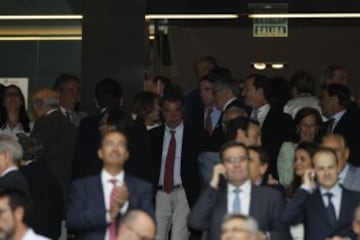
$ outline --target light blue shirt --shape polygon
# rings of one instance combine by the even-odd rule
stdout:
[[[321,187],[319,187],[323,202],[325,207],[327,207],[329,203],[328,198],[328,197],[324,195],[325,193],[330,192],[333,194],[331,200],[333,204],[335,209],[336,217],[338,220],[340,213],[340,206],[341,204],[342,190],[341,188],[337,183],[334,187],[329,190],[327,190]]]
[[[170,130],[174,130],[175,132],[176,148],[175,156],[174,169],[174,185],[177,185],[182,184],[181,175],[181,159],[182,147],[183,137],[184,125],[182,121],[175,129],[171,129],[165,124],[164,136],[163,141],[162,158],[160,175],[159,182],[159,186],[163,186],[164,182],[165,168],[166,159],[168,151],[171,135]]]
[[[219,120],[221,113],[222,112],[215,107],[212,107],[211,118],[212,126],[212,130],[214,130]],[[210,108],[205,108],[204,113],[204,128],[206,128],[206,121],[208,110]]]

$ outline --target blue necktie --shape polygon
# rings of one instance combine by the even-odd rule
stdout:
[[[333,196],[333,194],[329,192],[328,192],[324,194],[328,199],[328,204],[327,209],[329,217],[330,222],[332,226],[335,226],[337,220],[336,215],[335,208],[331,200]]]
[[[240,213],[241,211],[241,207],[240,194],[241,190],[237,188],[233,190],[233,191],[235,195],[235,197],[233,203],[233,212],[236,213]]]

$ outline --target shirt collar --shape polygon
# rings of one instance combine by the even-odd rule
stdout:
[[[335,114],[330,118],[333,119],[334,119],[335,123],[337,123],[345,113],[346,111],[346,109],[343,110]]]
[[[237,187],[230,183],[228,183],[228,193],[233,193],[233,192],[236,188],[240,189],[242,193],[249,194],[250,194],[251,188],[251,182],[250,180],[246,180],[241,186]]]
[[[58,111],[58,109],[54,108],[49,110],[46,112],[46,115],[48,115],[56,111]]]
[[[325,193],[329,192],[333,194],[335,196],[339,196],[341,193],[341,188],[337,182],[330,190],[324,189],[323,187],[319,187],[321,195],[323,196]]]
[[[102,183],[105,184],[109,183],[111,179],[117,179],[117,185],[122,185],[124,182],[124,176],[125,178],[124,170],[123,170],[118,174],[114,176],[113,176],[104,169],[102,169],[101,174]]]
[[[181,131],[183,130],[184,126],[184,124],[182,120],[181,122],[175,129],[169,128],[167,124],[165,124],[165,127],[166,131],[171,131],[172,130],[176,132]]]
[[[346,164],[342,171],[341,172],[338,177],[339,179],[339,183],[343,184],[344,181],[349,169],[349,164]]]
[[[1,177],[5,176],[7,174],[12,171],[18,170],[18,167],[14,166],[7,168],[2,174],[1,172]]]
[[[236,100],[236,97],[234,97],[230,99],[224,104],[223,111],[225,111],[228,105],[235,100]]]

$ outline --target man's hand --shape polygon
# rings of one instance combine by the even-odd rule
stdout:
[[[221,175],[225,177],[226,179],[226,171],[223,165],[221,163],[214,166],[213,171],[212,178],[210,182],[210,186],[216,189],[218,188],[219,180],[220,182],[220,177]]]
[[[315,170],[313,169],[308,169],[306,170],[305,171],[303,177],[303,184],[307,187],[313,190],[314,189],[316,188],[316,184],[314,180],[315,178]]]
[[[115,191],[114,195],[114,199],[110,207],[110,215],[111,219],[115,219],[118,214],[124,203],[128,201],[128,190],[126,185],[124,183],[124,185],[116,187],[114,190]]]

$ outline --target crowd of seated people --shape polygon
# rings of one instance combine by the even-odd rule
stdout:
[[[24,95],[19,87],[12,85],[1,88],[0,129],[0,215],[14,224],[0,223],[0,235],[7,239],[67,239],[102,239],[106,240],[139,239],[177,240],[198,239],[212,240],[249,239],[253,240],[322,239],[340,240],[360,238],[360,109],[354,101],[347,80],[346,69],[340,65],[329,65],[322,71],[320,96],[316,96],[316,79],[303,70],[294,73],[288,80],[256,73],[245,76],[242,85],[237,84],[228,68],[219,66],[215,58],[208,56],[197,59],[194,65],[197,83],[186,97],[171,79],[162,75],[147,80],[145,90],[137,93],[129,109],[124,107],[122,82],[111,78],[100,79],[94,90],[94,97],[98,112],[91,116],[79,110],[80,78],[71,74],[61,74],[55,81],[54,88],[37,89],[31,96],[30,113],[26,107]]]

